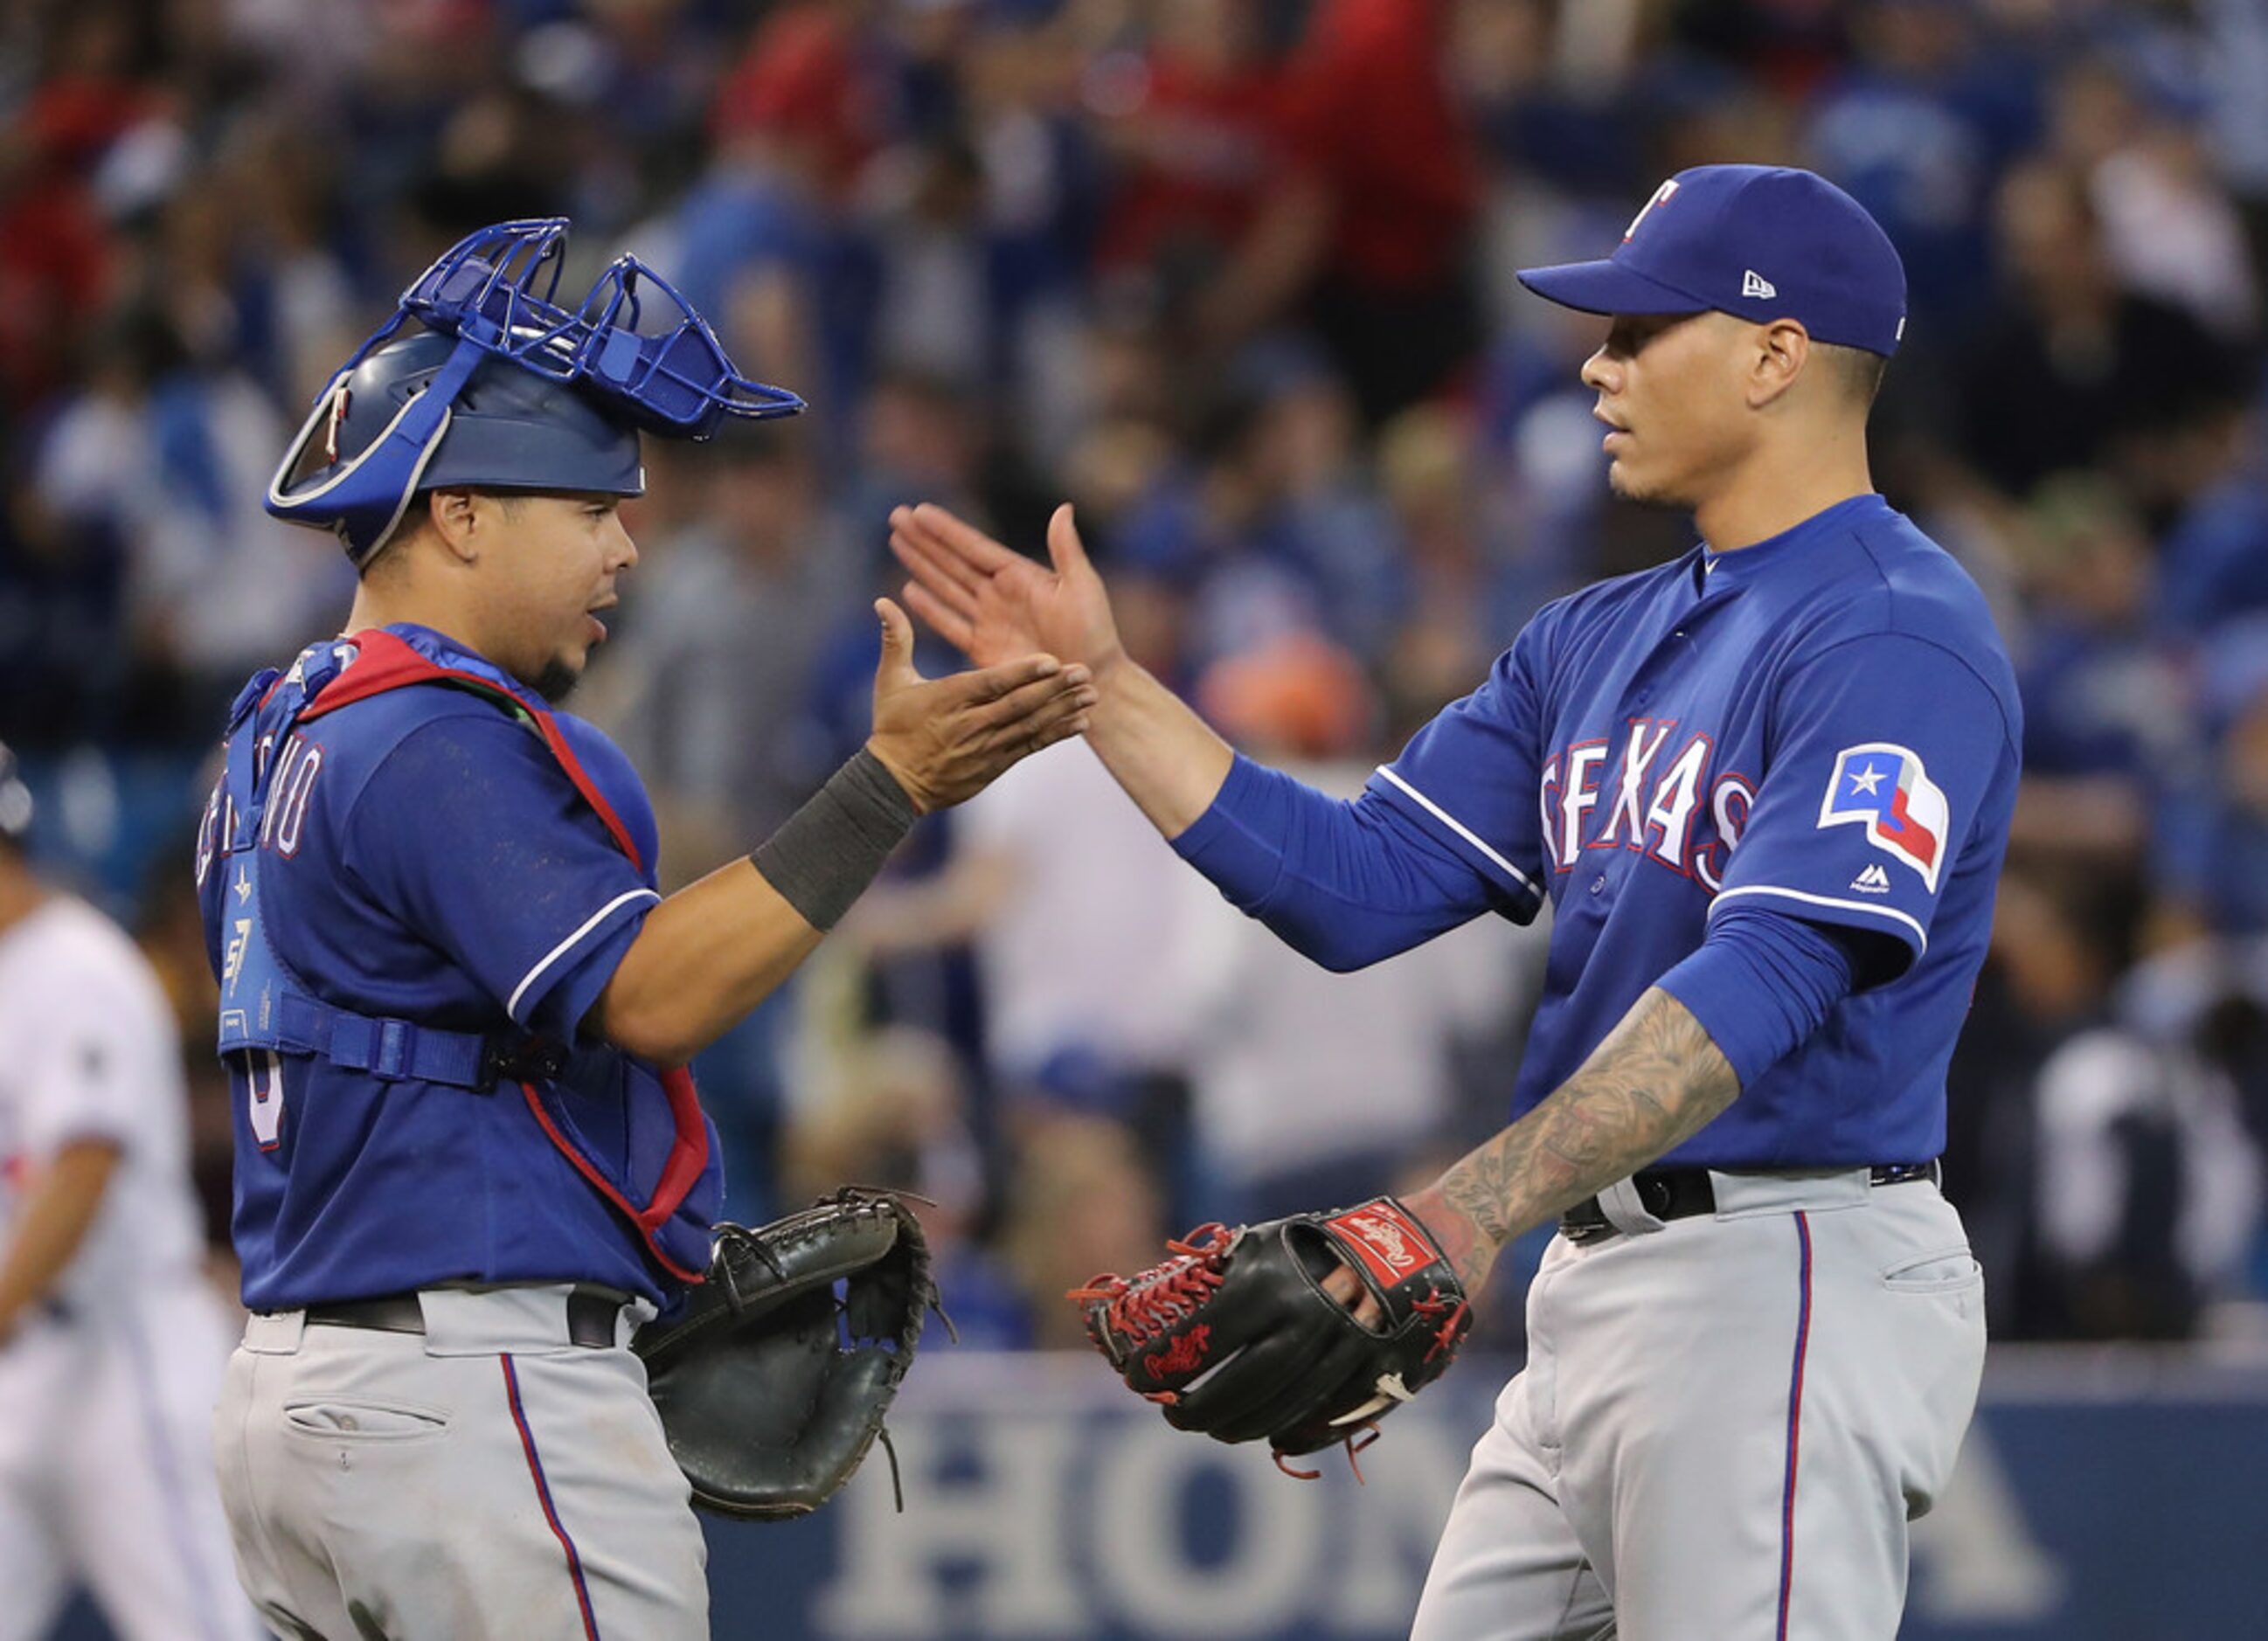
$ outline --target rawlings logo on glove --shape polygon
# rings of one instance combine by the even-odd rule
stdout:
[[[1090,1337],[1132,1390],[1163,1405],[1169,1423],[1227,1442],[1269,1439],[1278,1461],[1344,1442],[1351,1454],[1374,1438],[1376,1422],[1445,1372],[1470,1326],[1467,1295],[1447,1256],[1421,1223],[1395,1199],[1382,1196],[1350,1210],[1292,1217],[1233,1231],[1209,1224],[1167,1245],[1171,1258],[1131,1277],[1102,1274],[1069,1296],[1082,1306]],[[1326,1289],[1326,1280],[1341,1267],[1352,1271],[1378,1309],[1370,1326]]]

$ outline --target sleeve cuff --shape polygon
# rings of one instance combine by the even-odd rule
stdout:
[[[506,1001],[506,1012],[517,1024],[534,1028],[536,1014],[568,975],[585,968],[590,956],[626,924],[639,920],[660,898],[656,891],[643,887],[625,892],[601,907],[528,969]],[[570,1032],[612,970],[607,965],[607,974],[563,1026]]]
[[[1917,960],[1927,951],[1927,931],[1920,920],[1896,907],[1815,894],[1778,886],[1748,885],[1723,889],[1713,899],[1708,915],[1712,920],[1720,910],[1752,897],[1761,907],[1781,911],[1810,922],[1843,925],[1891,934],[1909,948]]]
[[[1260,768],[1240,753],[1213,801],[1195,822],[1168,842],[1171,848],[1243,911],[1256,915],[1273,892],[1283,868],[1283,853],[1248,821],[1254,805],[1270,797]]]

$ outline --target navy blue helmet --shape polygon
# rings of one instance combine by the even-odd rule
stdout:
[[[553,301],[569,224],[556,218],[501,224],[467,237],[410,284],[395,311],[328,383],[270,483],[265,505],[279,519],[335,531],[358,568],[386,543],[419,492],[442,488],[642,494],[637,434],[706,440],[727,416],[758,419],[793,415],[805,407],[795,394],[741,376],[703,319],[660,276],[631,255],[616,259],[572,310]],[[425,328],[400,335],[411,319]],[[322,459],[308,464],[319,437]]]

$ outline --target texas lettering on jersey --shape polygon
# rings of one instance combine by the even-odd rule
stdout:
[[[1543,840],[1555,872],[1570,872],[1586,850],[1622,848],[1643,853],[1659,864],[1701,883],[1712,894],[1720,888],[1727,858],[1738,839],[1756,795],[1755,782],[1743,773],[1712,770],[1716,740],[1704,730],[1683,731],[1675,719],[1631,718],[1618,745],[1602,738],[1576,741],[1551,755],[1543,769],[1540,796]]]

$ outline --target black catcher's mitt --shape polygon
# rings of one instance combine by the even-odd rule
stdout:
[[[1344,1441],[1351,1453],[1366,1443],[1377,1421],[1445,1372],[1470,1325],[1467,1297],[1447,1255],[1413,1215],[1390,1196],[1349,1209],[1292,1217],[1231,1231],[1211,1224],[1167,1246],[1174,1257],[1130,1278],[1103,1275],[1070,1295],[1082,1305],[1091,1338],[1132,1390],[1162,1404],[1170,1424],[1228,1442],[1269,1439],[1278,1461]],[[1322,1282],[1341,1262],[1353,1270],[1383,1312],[1374,1330],[1326,1291]]]
[[[720,1223],[707,1282],[691,1291],[682,1313],[642,1328],[635,1340],[674,1456],[691,1483],[694,1503],[720,1514],[762,1519],[793,1518],[817,1509],[848,1479],[868,1451],[913,1358],[926,1312],[938,1303],[926,1243],[911,1211],[894,1196],[847,1187],[808,1209],[755,1229]]]

